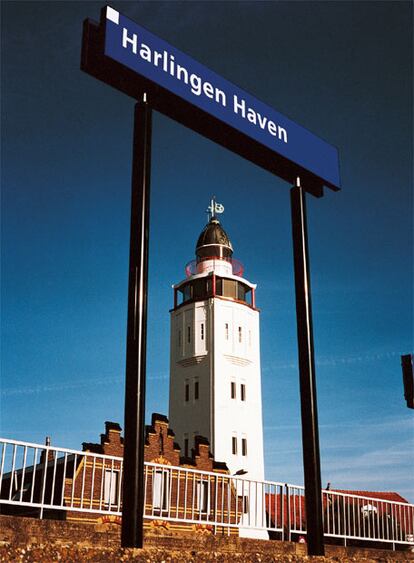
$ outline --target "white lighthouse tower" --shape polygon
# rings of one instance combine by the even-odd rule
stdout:
[[[259,312],[255,304],[255,292],[256,286],[243,277],[243,266],[233,258],[233,247],[216,214],[225,209],[213,199],[210,208],[210,220],[201,233],[196,244],[196,258],[186,266],[186,278],[174,286],[174,307],[171,311],[171,341],[169,418],[184,455],[188,455],[194,443],[194,436],[201,435],[208,438],[215,460],[226,462],[231,474],[243,474],[246,480],[263,481],[264,475],[262,409],[259,334]],[[250,498],[251,510],[263,512],[256,499]],[[244,534],[264,537],[262,532]]]

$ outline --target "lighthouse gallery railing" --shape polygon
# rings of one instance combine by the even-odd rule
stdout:
[[[145,506],[144,517],[162,525],[168,522],[175,522],[225,534],[237,533],[241,530],[266,531],[271,539],[294,540],[306,537],[306,523],[304,487],[271,481],[256,481],[222,472],[208,472],[154,463],[145,463]],[[0,513],[66,519],[83,513],[86,520],[104,516],[121,517],[123,458],[0,438]],[[345,543],[349,540],[408,545],[414,543],[414,504],[324,490],[322,494],[325,538],[336,538]]]

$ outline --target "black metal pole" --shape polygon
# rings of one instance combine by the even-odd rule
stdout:
[[[320,462],[317,407],[312,318],[310,278],[307,232],[307,226],[305,194],[298,177],[296,186],[291,189],[291,206],[295,280],[297,327],[298,349],[300,384],[303,452],[308,554],[313,555],[324,555]]]
[[[132,180],[130,242],[127,335],[126,372],[125,398],[123,494],[121,541],[123,547],[143,547],[144,474],[145,393],[146,369],[147,304],[148,286],[149,221],[152,111],[144,97],[144,101],[135,105],[134,128]]]

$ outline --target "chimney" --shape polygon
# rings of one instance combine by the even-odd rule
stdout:
[[[54,459],[54,452],[51,450],[42,450],[40,460],[41,465],[45,462],[46,456],[46,452],[48,453],[47,458],[47,462],[53,461]],[[50,448],[51,444],[51,438],[50,436],[46,436],[45,441],[45,446]]]

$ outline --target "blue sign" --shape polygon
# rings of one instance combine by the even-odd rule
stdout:
[[[334,147],[204,66],[112,8],[106,6],[105,55],[204,111],[298,165],[335,187],[340,188],[338,150]]]

